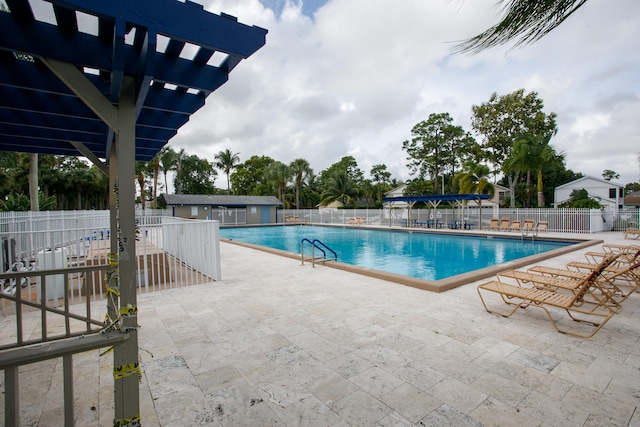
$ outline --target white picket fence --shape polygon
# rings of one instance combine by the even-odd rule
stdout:
[[[474,225],[474,228],[488,229],[492,218],[507,218],[511,221],[532,219],[535,223],[547,221],[549,231],[571,233],[593,233],[605,231],[623,231],[640,223],[640,211],[635,209],[608,210],[590,209],[500,209],[489,207],[482,208],[474,207],[463,207],[454,209],[411,209],[405,208],[383,209],[336,209],[332,208],[289,210],[278,211],[278,223],[347,224],[355,223],[382,226],[399,227],[411,224],[424,224],[430,221],[442,223],[444,227],[456,220],[463,220]],[[362,221],[353,221],[360,217]]]

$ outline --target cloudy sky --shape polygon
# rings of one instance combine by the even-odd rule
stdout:
[[[559,131],[550,143],[566,154],[567,168],[599,178],[606,168],[620,173],[620,184],[640,181],[640,0],[591,0],[557,29],[537,43],[519,48],[495,48],[473,56],[451,56],[452,42],[473,36],[498,21],[499,11],[491,0],[204,0],[205,9],[217,13],[223,11],[237,17],[240,22],[269,29],[266,46],[232,71],[229,82],[209,97],[206,104],[170,142],[171,147],[212,160],[216,153],[227,148],[240,155],[241,162],[254,155],[265,155],[286,163],[298,158],[307,158],[316,174],[347,155],[353,156],[367,176],[373,164],[385,164],[394,177],[403,180],[410,178],[402,142],[410,137],[411,128],[432,113],[449,112],[455,123],[470,131],[471,107],[486,102],[494,91],[502,96],[520,88],[537,92],[545,104],[545,113],[556,112]],[[220,173],[216,186],[226,188],[224,176]]]

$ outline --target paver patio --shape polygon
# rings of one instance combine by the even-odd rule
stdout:
[[[506,319],[484,312],[473,283],[441,294],[428,292],[323,266],[300,265],[299,261],[221,242],[223,281],[142,295],[139,300],[142,423],[148,426],[503,426],[640,426],[640,293],[627,298],[621,311],[591,339],[582,339],[555,332],[542,310],[525,309]],[[113,425],[112,356],[93,351],[74,357],[76,424],[80,426],[109,426]],[[60,426],[63,418],[61,360],[26,366],[20,372],[22,425]],[[583,256],[574,252],[542,263],[558,267]],[[618,232],[591,236],[613,243],[627,243]]]

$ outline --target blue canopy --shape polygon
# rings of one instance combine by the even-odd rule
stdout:
[[[408,196],[387,197],[383,198],[383,202],[434,202],[447,201],[451,202],[469,200],[488,200],[493,196],[486,194],[430,194],[432,195]]]
[[[114,118],[103,112],[99,98],[106,99],[113,111],[117,111],[125,77],[133,77],[135,82],[136,129],[135,160],[148,161],[163,147],[204,103],[207,96],[227,81],[230,72],[242,59],[246,59],[265,44],[267,30],[238,23],[236,18],[225,14],[217,15],[205,11],[201,5],[189,1],[163,0],[112,0],[98,1],[76,0],[44,0],[35,11],[28,0],[6,0],[10,13],[0,11],[0,150],[108,158],[114,136]]]

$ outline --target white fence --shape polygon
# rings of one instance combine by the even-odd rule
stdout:
[[[17,281],[21,286],[16,286],[16,277],[10,279],[0,274],[0,292],[11,294],[20,291],[23,299],[41,300],[40,290],[42,284],[38,283],[37,274],[26,274],[31,271],[59,269],[107,264],[111,235],[108,211],[71,211],[67,212],[13,212],[0,214],[0,230],[2,258],[2,273],[25,273],[25,277],[20,277]],[[221,279],[219,248],[219,221],[196,221],[164,216],[163,211],[141,212],[136,215],[137,229],[136,249],[137,265],[137,284],[140,293],[213,281]],[[105,298],[104,273],[96,272],[68,275],[68,303],[75,304],[82,301],[85,295],[91,295],[96,298]],[[64,276],[47,278],[47,298],[54,305],[65,301],[65,283],[55,284]],[[1,308],[4,313],[11,312],[11,303],[3,299]]]
[[[548,222],[548,231],[574,233],[592,233],[606,231],[622,231],[640,223],[640,211],[636,209],[616,210],[584,209],[500,209],[489,207],[462,207],[454,209],[411,209],[405,208],[383,209],[336,209],[330,208],[294,210],[282,210],[278,212],[278,223],[292,222],[326,224],[364,224],[395,227],[425,224],[429,222],[440,223],[446,227],[455,220],[463,220],[472,224],[474,228],[488,229],[492,218],[507,218],[511,221],[532,219],[536,223],[543,221]],[[362,220],[355,221],[356,217]]]

